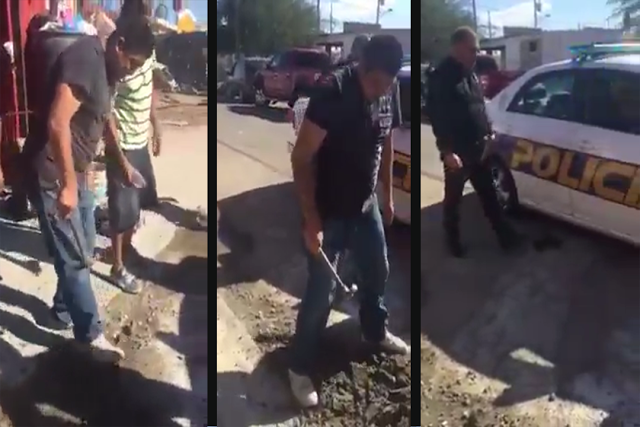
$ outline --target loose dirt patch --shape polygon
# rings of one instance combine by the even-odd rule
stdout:
[[[357,321],[350,319],[329,327],[325,332],[320,348],[325,350],[318,357],[315,371],[312,376],[320,391],[321,407],[310,411],[297,412],[300,424],[306,426],[322,426],[326,425],[350,427],[373,425],[384,427],[401,427],[410,425],[411,392],[411,362],[409,358],[378,353],[361,341]],[[265,355],[261,363],[273,372],[277,372],[280,379],[286,382],[288,363],[287,348],[294,330],[296,309],[286,304],[282,304],[274,293],[249,284],[241,284],[228,287],[222,291],[227,302],[237,316],[242,319],[253,339]],[[291,397],[291,407],[295,409],[295,403]]]

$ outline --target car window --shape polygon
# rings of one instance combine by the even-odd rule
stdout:
[[[282,59],[284,55],[276,54],[278,55],[274,55],[270,61],[269,60],[268,66],[272,68],[280,67],[282,64]]]
[[[586,100],[586,124],[624,133],[640,135],[640,76],[634,73],[616,70],[598,70],[592,73]]]
[[[574,87],[576,78],[576,74],[570,70],[565,71],[555,71],[541,74],[534,77],[522,87],[513,99],[507,110],[511,112],[554,119],[571,121],[576,119],[576,100],[574,94]]]

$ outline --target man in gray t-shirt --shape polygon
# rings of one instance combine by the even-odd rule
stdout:
[[[105,49],[97,37],[82,35],[38,34],[33,55],[42,60],[41,75],[32,74],[32,83],[41,87],[43,95],[34,106],[34,123],[23,152],[29,196],[39,219],[41,230],[52,258],[58,278],[56,294],[53,299],[51,326],[72,327],[75,339],[91,348],[96,356],[106,361],[118,362],[124,355],[123,351],[109,343],[104,336],[95,297],[90,282],[90,267],[93,249],[92,244],[95,227],[93,212],[93,196],[88,186],[87,171],[96,153],[97,145],[103,134],[106,121],[110,112],[110,84],[125,75],[133,72],[150,57],[154,48],[154,37],[148,22],[141,19],[124,22],[111,36]]]

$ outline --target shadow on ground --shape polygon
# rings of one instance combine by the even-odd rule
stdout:
[[[206,414],[206,385],[207,241],[206,230],[178,232],[168,249],[174,259],[179,251],[200,252],[205,256],[184,256],[177,264],[160,260],[140,259],[139,277],[153,282],[146,289],[161,289],[167,295],[177,293],[184,295],[178,312],[165,315],[178,317],[178,334],[156,337],[180,353],[192,387],[191,391],[143,375],[140,366],[128,366],[127,361],[138,348],[131,346],[125,349],[126,339],[119,343],[127,353],[127,360],[119,367],[97,363],[82,349],[62,336],[35,325],[48,323],[49,308],[46,302],[0,283],[0,302],[31,314],[35,322],[28,317],[0,310],[0,426],[61,426],[84,425],[107,426],[178,426],[177,418],[188,419],[201,426]],[[0,241],[0,250],[26,253],[29,257],[48,262],[41,236],[37,230],[17,224],[3,224],[3,237]],[[26,357],[1,337],[5,334],[10,334],[28,343],[36,344],[49,349],[36,356]],[[142,317],[131,322],[139,325],[149,319],[144,306],[149,297],[119,295],[133,312],[138,311]],[[131,325],[115,324],[116,320],[106,317],[106,329],[111,340],[114,327],[121,336],[131,335]],[[179,223],[190,224],[191,213],[174,206],[169,216]],[[150,326],[146,340],[151,341],[155,332]],[[198,234],[197,239],[183,233]]]
[[[293,400],[289,397],[287,371],[289,364],[287,348],[282,341],[270,343],[269,348],[251,373],[233,372],[218,373],[217,377],[218,399],[217,408],[243,407],[237,402],[245,399],[253,404],[254,412],[239,414],[234,420],[233,427],[248,427],[252,425],[264,425],[282,422],[297,417],[302,425],[338,425],[346,427],[368,425],[384,427],[408,427],[411,409],[411,366],[406,358],[378,354],[373,348],[361,342],[358,322],[351,318],[327,328],[323,334],[321,348],[332,348],[332,352],[320,354],[314,364],[317,369],[311,375],[320,393],[321,406],[309,411],[302,411],[292,404]],[[277,402],[272,399],[277,390],[283,398]],[[272,379],[274,374],[280,379],[276,385]],[[252,391],[245,396],[246,390]]]
[[[257,118],[275,123],[285,123],[288,121],[286,115],[286,109],[284,108],[277,107],[259,106],[242,104],[227,105],[228,110],[233,113],[244,116],[252,116]]]
[[[464,366],[508,384],[506,391],[494,401],[495,406],[509,406],[546,396],[559,396],[614,414],[603,425],[609,426],[620,407],[630,404],[612,396],[606,384],[628,378],[626,394],[635,402],[640,384],[632,380],[640,374],[640,344],[637,340],[638,320],[640,309],[638,249],[586,232],[529,212],[523,212],[515,222],[529,240],[523,252],[506,255],[500,251],[474,193],[464,197],[462,212],[462,232],[468,251],[466,259],[451,258],[443,248],[442,209],[439,203],[423,209],[421,214],[422,270],[422,333],[428,340]],[[421,376],[429,377],[429,368],[423,361]],[[632,418],[636,423],[640,417],[636,409]]]

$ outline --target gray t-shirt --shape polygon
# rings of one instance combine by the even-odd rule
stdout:
[[[35,122],[24,148],[24,157],[32,171],[36,172],[40,181],[53,182],[59,179],[58,172],[53,160],[53,152],[49,143],[48,124],[52,104],[57,86],[65,83],[72,87],[82,104],[71,120],[72,148],[74,165],[77,172],[84,172],[95,157],[97,146],[102,137],[106,121],[110,112],[110,90],[107,77],[105,61],[105,52],[99,39],[94,36],[79,35],[70,44],[68,36],[44,35],[37,50],[42,60],[42,87],[45,92],[41,105],[35,106]]]

